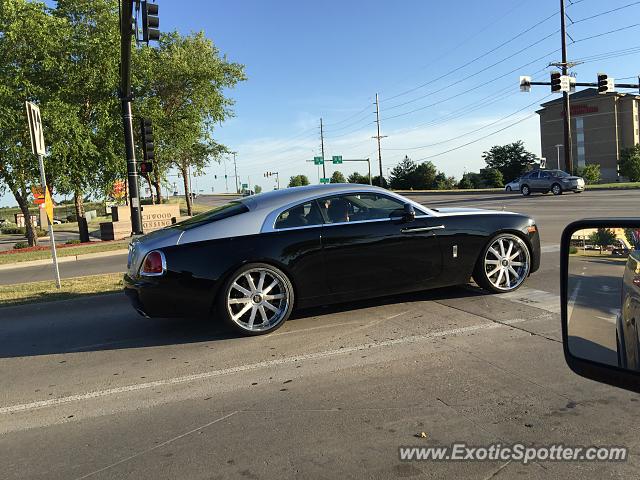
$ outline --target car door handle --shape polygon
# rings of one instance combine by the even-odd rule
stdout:
[[[438,225],[436,226],[423,227],[405,228],[401,229],[401,233],[413,233],[429,231],[441,229],[443,229],[446,227],[443,225]]]

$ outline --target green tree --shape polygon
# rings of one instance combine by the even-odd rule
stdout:
[[[259,185],[255,185],[254,188],[254,193],[257,194],[262,192],[262,187]]]
[[[630,245],[635,249],[640,249],[640,229],[625,228],[624,230],[625,236]]]
[[[536,161],[536,155],[526,150],[522,141],[518,141],[510,144],[499,146],[493,146],[490,150],[483,153],[482,155],[488,167],[498,169],[502,174],[503,178],[509,181],[520,176],[528,170]]]
[[[464,173],[462,177],[458,183],[458,189],[470,189],[474,188],[470,178],[469,173]]]
[[[640,144],[637,144],[632,147],[627,148],[622,150],[620,155],[619,168],[620,174],[633,182],[640,181]]]
[[[24,0],[3,0],[0,7],[0,189],[8,189],[14,196],[22,214],[29,219],[29,206],[30,186],[39,184],[37,159],[32,155],[25,113],[25,100],[33,101],[40,106],[44,124],[45,144],[51,145],[52,136],[51,119],[55,117],[54,108],[50,104],[54,99],[52,95],[57,91],[63,71],[60,54],[69,32],[65,20],[52,17],[44,3]],[[30,222],[26,222],[26,234],[29,245],[37,245],[37,235]]]
[[[493,168],[486,168],[482,169],[480,175],[485,188],[502,188],[504,185],[504,178],[502,174],[499,169]]]
[[[428,161],[420,164],[417,167],[410,175],[410,188],[418,190],[425,190],[437,188],[438,174],[436,167],[432,162]],[[441,179],[442,180],[447,180],[443,173]]]
[[[416,163],[407,156],[405,156],[404,159],[391,170],[389,178],[389,187],[396,190],[408,190],[413,188],[413,180],[412,176],[418,167]]]
[[[438,190],[451,190],[457,188],[457,183],[455,178],[451,176],[447,177],[443,172],[438,172],[435,179],[435,188]]]
[[[302,175],[298,175],[290,177],[290,181],[288,185],[288,187],[292,187],[305,186],[310,184],[309,180],[307,176],[300,174]]]
[[[587,184],[595,184],[599,183],[601,178],[600,165],[598,164],[588,164],[579,173],[584,179]]]
[[[614,243],[616,236],[615,232],[609,229],[605,228],[599,228],[589,236],[589,240],[594,244],[600,247],[600,254],[603,248]]]
[[[343,174],[339,171],[334,171],[330,179],[330,183],[346,183],[346,180]]]
[[[175,166],[183,180],[186,196],[188,214],[192,215],[192,209],[188,178],[190,169],[195,175],[203,173],[205,168],[212,160],[217,161],[228,152],[228,148],[214,140],[213,133],[214,127],[233,115],[233,100],[225,96],[226,91],[245,79],[244,66],[227,60],[210,40],[201,32],[183,36],[176,31],[161,35],[158,48],[143,47],[136,51],[133,62],[134,105],[137,115],[150,119],[154,127],[154,136],[156,152],[156,163],[152,178],[157,197],[161,198],[161,184],[170,168]]]
[[[115,180],[125,176],[124,148],[121,137],[120,102],[118,98],[120,36],[119,38],[118,0],[58,0],[50,15],[66,23],[67,29],[64,43],[59,53],[62,73],[58,80],[51,103],[46,105],[52,125],[48,171],[52,183],[58,192],[73,195],[77,217],[84,215],[83,198],[92,193],[106,193]]]
[[[362,175],[358,172],[354,172],[348,176],[347,181],[348,183],[365,184],[369,184],[369,176],[367,175]]]
[[[379,175],[377,176],[373,176],[372,180],[372,184],[375,186],[380,186],[383,188],[388,188],[389,186],[387,179],[383,177],[381,180]]]

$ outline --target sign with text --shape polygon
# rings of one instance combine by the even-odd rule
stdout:
[[[338,156],[333,156],[332,159],[333,164],[342,164],[343,162],[342,156],[340,155],[336,155]]]
[[[27,117],[32,148],[32,152],[37,155],[45,155],[45,146],[40,111],[38,106],[30,102],[25,102],[26,104]]]
[[[319,156],[315,156],[314,159],[314,164],[317,165],[322,165],[324,162],[323,157]]]

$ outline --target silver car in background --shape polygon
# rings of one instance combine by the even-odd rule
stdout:
[[[520,191],[520,177],[518,177],[505,185],[505,191],[508,192],[516,191]]]
[[[581,177],[573,176],[561,170],[534,170],[522,176],[520,180],[520,190],[523,196],[527,196],[533,192],[537,192],[546,193],[551,192],[555,195],[560,195],[565,192],[570,191],[577,193],[584,191],[585,187],[585,180]]]

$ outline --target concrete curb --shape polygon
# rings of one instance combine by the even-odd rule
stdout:
[[[128,254],[128,249],[121,249],[104,252],[100,252],[67,256],[58,258],[58,263],[63,263],[88,259],[99,258]],[[35,266],[46,265],[50,265],[53,261],[50,258],[46,259],[12,263],[8,264],[0,265],[0,271],[5,270],[10,270]]]

